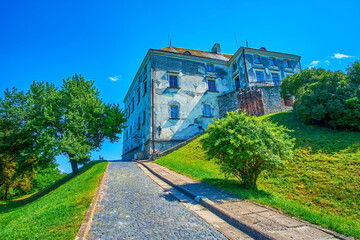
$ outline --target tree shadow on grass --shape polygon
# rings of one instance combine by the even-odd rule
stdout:
[[[273,122],[284,126],[288,129],[294,131],[289,133],[292,137],[296,138],[295,144],[295,148],[311,148],[315,152],[322,152],[330,154],[336,153],[347,148],[349,152],[360,148],[360,132],[355,131],[339,130],[333,129],[329,127],[322,126],[316,125],[311,125],[307,124],[302,121],[292,112],[281,112],[267,117],[267,119]]]
[[[238,180],[231,179],[209,178],[205,178],[201,180],[203,182],[221,189],[221,190],[225,191],[230,194],[233,195],[242,200],[252,199],[256,199],[271,198],[271,194],[263,190],[255,189],[247,189],[243,188]],[[227,199],[223,199],[221,200],[225,200]]]
[[[97,164],[98,164],[102,162],[107,162],[105,161],[92,161],[80,168],[78,174],[74,176],[73,175],[72,173],[68,174],[64,177],[53,184],[42,190],[25,198],[15,199],[6,201],[6,203],[0,205],[0,212],[4,212],[3,213],[12,211],[19,207],[21,207],[31,203],[37,200],[55,190],[61,186],[65,184],[74,178],[75,178],[79,176]]]

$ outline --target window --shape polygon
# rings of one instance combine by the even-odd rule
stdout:
[[[169,114],[171,114],[170,118],[173,119],[178,119],[179,117],[178,111],[179,107],[177,106],[172,106],[170,107],[171,113]]]
[[[254,58],[254,63],[259,64],[261,64],[260,57],[260,56],[255,55]]]
[[[207,64],[207,71],[210,72],[214,72],[214,65],[212,64]]]
[[[146,111],[143,111],[143,124],[145,124],[146,116]]]
[[[143,85],[144,92],[143,95],[146,95],[147,91],[147,84],[145,79],[143,82],[144,87]]]
[[[188,51],[184,52],[185,55],[190,55],[192,54]]]
[[[141,100],[140,95],[141,97],[140,92],[140,87],[138,90],[138,103],[137,104],[141,103],[140,102],[140,98]]]
[[[288,60],[284,60],[284,67],[290,68],[290,62]]]
[[[132,98],[132,111],[131,112],[135,111],[134,110],[134,98]]]
[[[132,133],[132,126],[130,126],[130,136]]]
[[[237,77],[233,80],[235,81],[235,85],[236,89],[239,89],[240,87],[240,82],[239,77]]]
[[[257,82],[265,82],[264,73],[265,72],[260,71],[256,71],[256,74]]]
[[[215,92],[216,90],[215,80],[208,80],[208,91]]]
[[[129,110],[128,115],[130,118],[130,114],[131,104],[128,105],[128,112]]]
[[[203,115],[206,117],[211,117],[211,106],[207,104],[205,104],[203,108]]]
[[[237,69],[237,66],[236,62],[232,65],[232,69],[234,73]]]
[[[270,58],[269,60],[270,64],[270,66],[276,66],[275,61],[275,59],[274,58]]]
[[[138,118],[138,124],[137,128],[139,131],[140,127],[140,115]]]
[[[274,85],[279,86],[281,83],[279,78],[279,74],[275,73],[271,73],[272,78]]]
[[[169,80],[170,88],[178,88],[178,76],[173,75],[169,75]]]

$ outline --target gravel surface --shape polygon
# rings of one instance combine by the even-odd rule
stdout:
[[[129,162],[112,162],[109,167],[107,177],[105,180],[103,193],[97,204],[91,228],[88,235],[88,239],[227,239],[198,216],[183,206],[171,195],[167,193],[142,172],[135,163]]]

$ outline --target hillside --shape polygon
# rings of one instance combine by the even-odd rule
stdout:
[[[287,162],[284,168],[279,171],[277,176],[267,177],[261,177],[258,182],[258,191],[253,191],[241,189],[236,179],[226,179],[220,172],[219,167],[212,161],[207,161],[200,142],[201,137],[172,153],[159,159],[157,163],[201,181],[220,187],[241,197],[255,201],[281,210],[289,214],[336,231],[343,234],[360,238],[360,181],[360,132],[337,131],[321,127],[306,125],[298,120],[291,112],[284,112],[260,117],[285,126],[294,132],[290,134],[296,138],[295,154],[293,162]]]
[[[9,201],[0,201],[0,239],[74,239],[78,231],[87,210],[96,192],[100,179],[104,172],[108,163],[106,162],[92,162],[81,168],[77,176],[74,177],[70,174],[44,190],[27,198]]]

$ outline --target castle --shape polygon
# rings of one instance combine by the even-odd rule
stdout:
[[[225,116],[227,111],[234,111],[242,107],[246,108],[254,105],[251,101],[251,91],[248,95],[245,89],[256,87],[256,92],[260,92],[260,102],[255,102],[256,108],[255,114],[259,115],[291,109],[291,102],[280,98],[279,87],[282,79],[289,75],[297,73],[301,71],[300,56],[291,54],[269,51],[264,48],[257,49],[246,47],[241,47],[233,54],[223,54],[219,44],[215,44],[210,51],[205,51],[180,48],[172,46],[160,49],[149,49],[124,99],[127,122],[127,126],[123,134],[123,152],[122,159],[127,160],[149,158],[152,154],[166,150],[204,131],[213,118],[219,118]]]

